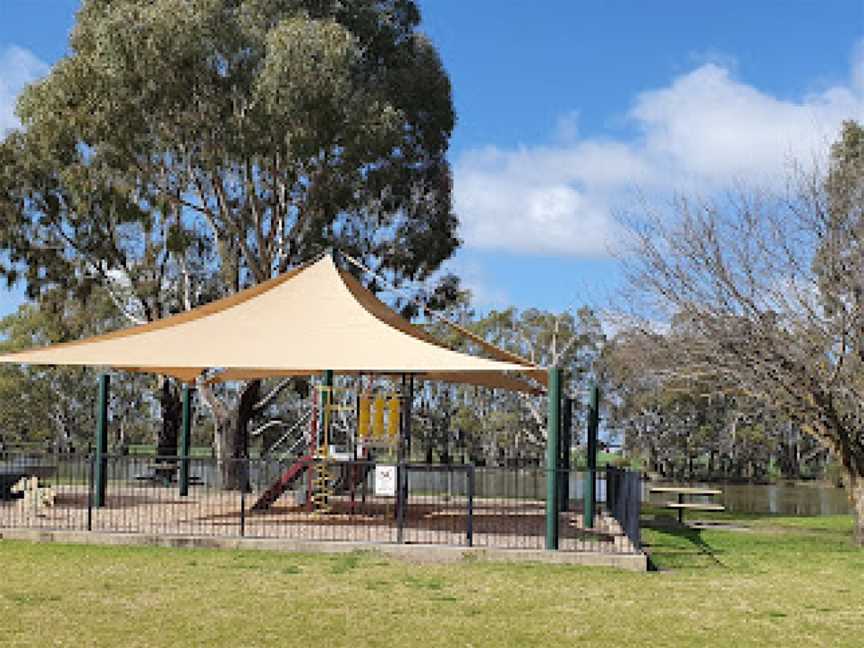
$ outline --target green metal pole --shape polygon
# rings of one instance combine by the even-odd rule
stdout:
[[[189,468],[190,462],[189,458],[191,447],[191,390],[189,386],[184,384],[182,388],[182,425],[180,441],[180,456],[181,454],[179,473],[179,496],[184,497],[188,495],[189,485]]]
[[[548,382],[547,393],[548,403],[547,426],[546,469],[547,474],[546,485],[546,528],[545,549],[550,550],[557,550],[559,537],[559,508],[558,504],[559,490],[559,446],[561,395],[561,369],[553,367],[548,369]]]
[[[599,387],[594,383],[591,387],[588,412],[587,431],[587,471],[585,479],[584,498],[584,528],[594,528],[595,518],[595,492],[597,461],[597,446],[599,422]]]
[[[572,435],[571,436],[572,424],[572,411],[573,399],[566,396],[563,400],[563,409],[561,417],[562,423],[562,428],[560,438],[560,458],[561,478],[559,502],[559,507],[561,512],[566,512],[569,507],[569,474],[571,467],[570,455]]]
[[[97,421],[95,445],[96,459],[94,463],[94,506],[100,508],[105,505],[107,480],[108,411],[110,374],[101,374],[99,380],[97,410]]]

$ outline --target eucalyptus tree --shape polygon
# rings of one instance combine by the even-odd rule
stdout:
[[[594,311],[584,306],[575,310],[558,313],[537,309],[492,311],[476,325],[488,341],[518,354],[539,366],[551,366],[561,368],[565,394],[573,400],[575,424],[579,424],[579,416],[587,411],[587,391],[592,382],[602,381],[602,376],[597,370],[596,363],[605,344],[605,336],[599,319]],[[546,436],[546,399],[519,392],[508,397],[518,401],[519,409],[527,415],[529,421],[522,428],[526,434],[530,431],[530,443],[536,448],[544,447]]]
[[[622,439],[625,452],[644,459],[649,470],[665,477],[686,479],[719,477],[744,480],[761,480],[772,476],[773,470],[788,479],[821,475],[821,456],[814,451],[815,439],[801,436],[801,426],[770,405],[706,366],[700,371],[689,370],[682,362],[682,355],[670,353],[671,349],[696,348],[700,343],[689,330],[680,331],[674,320],[668,331],[656,332],[624,328],[604,348],[600,364],[606,387],[607,427]]]
[[[449,456],[455,442],[468,452],[473,459],[493,462],[524,459],[539,460],[546,442],[546,399],[527,393],[467,386],[443,384],[425,387],[421,411],[428,413],[430,424],[424,431],[428,447],[436,446],[442,456]],[[562,368],[568,395],[581,404],[588,381],[595,376],[594,360],[599,356],[604,340],[599,320],[590,309],[584,308],[574,312],[555,313],[535,309],[521,310],[509,308],[478,316],[464,299],[457,310],[450,309],[448,316],[479,339],[521,356],[541,366],[557,366]],[[453,331],[450,326],[432,321],[429,326],[438,339],[459,350],[482,354],[486,351],[472,339]]]
[[[50,315],[85,306],[83,312],[92,314],[89,323],[76,318],[80,326],[77,335],[100,333],[112,327],[149,322],[190,307],[206,294],[207,241],[196,234],[191,224],[184,223],[178,207],[153,195],[134,200],[111,185],[112,172],[101,157],[79,147],[67,123],[34,125],[25,132],[13,132],[0,145],[0,245],[6,253],[0,272],[10,284],[20,281],[25,285],[27,296]],[[162,410],[162,424],[156,435],[159,454],[176,454],[180,418],[180,398],[178,385],[163,377],[156,387]],[[117,317],[109,316],[100,300],[109,297]],[[29,122],[29,114],[24,107],[22,114]],[[94,301],[98,304],[92,308],[85,307]]]
[[[457,246],[456,219],[452,212],[450,168],[445,156],[454,121],[449,81],[433,45],[417,30],[421,15],[411,0],[243,0],[84,0],[71,36],[70,51],[43,80],[26,89],[18,108],[28,136],[51,138],[60,131],[84,157],[100,160],[104,188],[147,210],[173,205],[183,225],[204,233],[216,257],[211,269],[218,274],[221,295],[272,277],[332,246],[359,258],[394,283],[427,280]],[[228,457],[245,454],[248,421],[272,401],[255,380],[231,394],[202,389],[216,421],[216,434]]]
[[[92,386],[95,381],[94,369],[84,367],[54,367],[5,365],[0,368],[0,441],[28,443],[39,442],[65,452],[84,452],[90,445],[95,424],[96,393]],[[86,303],[69,300],[38,304],[25,303],[14,313],[0,319],[1,351],[7,353],[38,345],[68,342],[109,327],[119,319],[116,309],[104,290],[96,289]],[[129,374],[118,377],[114,382],[111,402],[113,447],[119,450],[129,442],[151,443],[153,424],[142,425],[143,421],[152,421],[153,400],[152,389],[154,380],[151,376]]]
[[[862,283],[864,259],[860,252],[864,157],[860,125],[848,122],[832,152],[827,174],[795,174],[786,193],[739,189],[718,200],[678,198],[671,213],[649,214],[631,224],[634,244],[627,268],[633,289],[647,298],[655,313],[682,316],[699,335],[688,346],[667,346],[665,350],[684,374],[708,370],[796,423],[830,449],[844,466],[856,515],[855,538],[864,545],[864,355],[862,351]]]

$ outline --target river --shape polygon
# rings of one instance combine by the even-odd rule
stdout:
[[[735,484],[693,484],[722,490],[723,494],[713,500],[726,506],[727,511],[735,513],[767,513],[787,515],[826,515],[851,513],[851,506],[845,489],[819,483],[804,483],[798,482],[763,485]],[[652,484],[646,482],[643,487],[643,499],[661,505],[671,499],[668,494],[648,494],[648,490]],[[696,497],[692,501],[700,501]]]

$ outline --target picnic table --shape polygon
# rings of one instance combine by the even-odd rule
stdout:
[[[172,460],[160,460],[159,459],[147,464],[146,468],[149,472],[134,476],[135,480],[142,481],[147,481],[159,484],[166,487],[176,483],[179,469],[179,462]],[[189,475],[189,484],[200,484],[204,482],[199,475]]]
[[[694,502],[685,501],[685,497],[713,497],[722,494],[722,490],[710,488],[690,487],[663,486],[661,487],[651,487],[649,493],[664,493],[677,495],[677,501],[673,502],[666,502],[665,508],[676,510],[679,523],[683,524],[685,510],[710,511],[721,511],[726,510],[724,506],[712,503]]]

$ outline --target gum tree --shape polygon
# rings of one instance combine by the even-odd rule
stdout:
[[[100,167],[103,186],[149,213],[158,205],[177,208],[182,226],[203,232],[216,257],[211,269],[218,278],[219,293],[227,294],[267,279],[334,246],[360,258],[394,282],[428,280],[458,244],[451,204],[451,174],[445,155],[454,121],[449,81],[433,46],[417,29],[420,13],[412,0],[362,1],[302,0],[84,0],[71,37],[70,55],[58,62],[46,79],[27,89],[18,108],[29,137],[63,143]],[[271,401],[257,380],[234,389],[202,390],[216,422],[216,440],[223,458],[245,455],[249,421]]]
[[[23,282],[28,297],[49,317],[63,317],[70,311],[89,313],[91,322],[83,322],[77,331],[69,331],[71,339],[125,325],[146,323],[190,307],[206,294],[207,241],[183,221],[178,207],[155,196],[136,200],[110,186],[112,174],[100,157],[77,146],[64,122],[11,133],[0,145],[0,245],[5,252],[0,272],[9,284]],[[162,411],[162,423],[155,438],[159,454],[176,454],[180,419],[180,394],[176,382],[165,377],[157,379],[155,389]],[[105,299],[115,312],[98,316]]]

